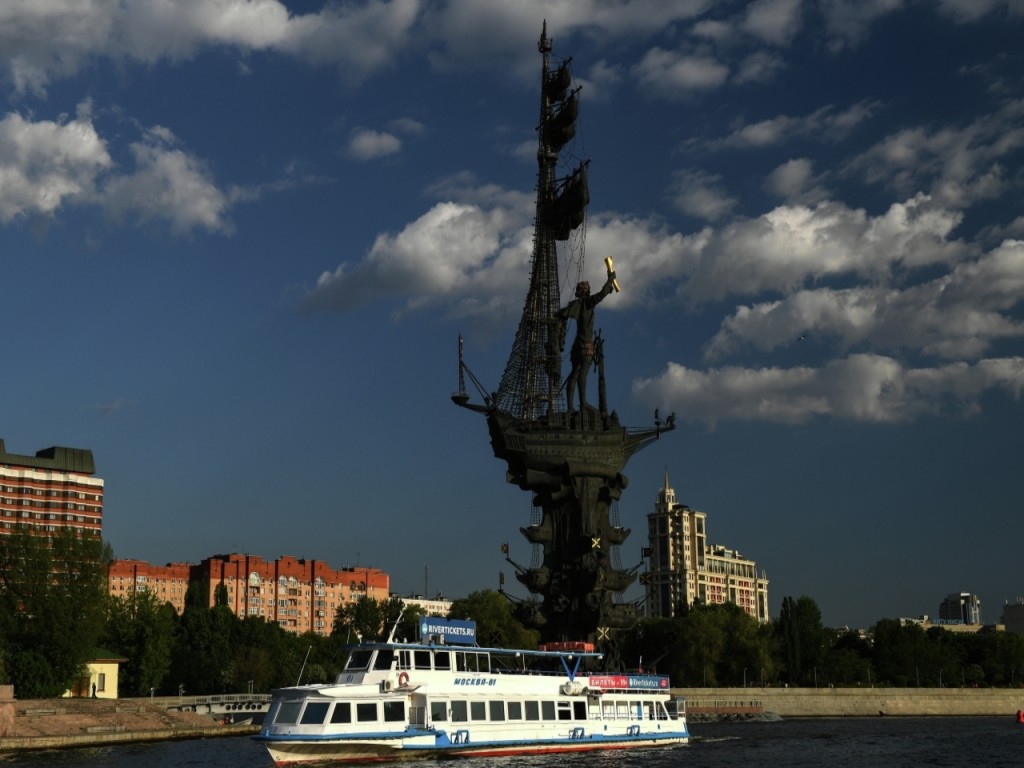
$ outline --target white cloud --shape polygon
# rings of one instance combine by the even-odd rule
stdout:
[[[697,169],[685,169],[674,173],[670,190],[674,206],[685,214],[708,221],[716,221],[728,215],[737,203],[736,199],[728,196],[720,177]]]
[[[633,381],[633,394],[642,401],[665,411],[674,411],[679,419],[705,423],[711,428],[724,421],[768,421],[799,424],[817,418],[886,423],[907,422],[926,415],[966,416],[977,412],[979,397],[992,390],[1003,391],[1019,399],[1024,382],[1024,358],[1017,357],[981,360],[973,366],[962,362],[934,368],[911,368],[892,358],[868,353],[831,361],[820,368],[758,368],[726,367],[699,372],[670,361],[661,376]]]
[[[742,26],[745,32],[766,42],[776,45],[788,45],[802,28],[802,0],[756,0],[747,7]]]
[[[349,144],[348,152],[351,157],[361,161],[365,161],[396,154],[401,150],[402,144],[400,139],[391,133],[381,132],[370,129],[361,128],[353,131]]]
[[[1024,146],[1024,100],[1007,103],[995,113],[981,116],[964,127],[945,127],[934,130],[918,127],[908,128],[890,135],[850,162],[846,171],[862,174],[868,182],[884,184],[902,193],[926,188],[939,204],[962,208],[967,207],[978,201],[995,197],[1006,189],[1008,183],[1000,162]]]
[[[921,196],[893,205],[883,214],[874,218],[861,209],[851,209],[838,202],[824,202],[814,206],[781,206],[757,218],[733,222],[713,234],[681,292],[690,302],[698,304],[732,295],[755,295],[765,291],[789,292],[800,289],[806,281],[841,275],[877,280],[886,277],[894,268],[909,269],[934,264],[952,264],[966,251],[961,243],[947,239],[962,217],[959,213],[931,206],[928,198]]]
[[[17,218],[38,215],[53,216],[63,204],[86,202],[93,198],[97,177],[113,164],[105,143],[97,133],[89,117],[87,108],[83,107],[75,120],[40,121],[34,122],[16,113],[10,113],[0,120],[0,223],[6,224]]]
[[[820,0],[820,10],[824,17],[827,34],[831,40],[830,47],[834,50],[840,50],[845,47],[859,45],[867,36],[869,27],[877,19],[906,8],[906,0]]]
[[[815,176],[813,169],[813,162],[807,158],[794,158],[775,168],[767,177],[765,187],[768,191],[792,204],[813,204],[824,200],[828,195],[827,191],[821,184],[821,178]]]
[[[821,140],[836,141],[842,139],[856,126],[869,119],[878,107],[877,102],[861,101],[842,111],[837,111],[835,106],[822,107],[809,115],[799,117],[782,115],[741,126],[725,138],[711,144],[712,147],[743,148],[758,148],[786,143],[802,137],[812,137]]]
[[[656,47],[648,51],[640,62],[632,68],[632,73],[640,85],[651,92],[659,94],[667,98],[679,98],[696,91],[706,90],[719,87],[727,81],[730,68],[709,54],[688,54]]]
[[[142,223],[167,220],[175,234],[186,234],[195,229],[206,229],[212,232],[231,233],[233,227],[227,218],[229,200],[214,182],[204,162],[178,147],[172,134],[166,129],[158,127],[148,130],[143,139],[130,145],[135,164],[134,171],[113,176],[108,180],[98,198],[105,211],[118,220],[135,219]]]
[[[268,51],[292,55],[314,63],[338,65],[346,76],[357,79],[393,63],[396,53],[407,47],[410,30],[419,17],[420,0],[394,0],[356,5],[328,5],[314,13],[293,13],[280,0],[134,0],[125,3],[120,0],[9,0],[0,5],[0,52],[15,90],[43,93],[51,80],[72,75],[88,62],[97,58],[130,59],[146,62],[187,59],[207,47],[228,46],[244,51]]]

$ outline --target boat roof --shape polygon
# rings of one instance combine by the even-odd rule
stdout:
[[[595,651],[569,649],[559,650],[549,650],[515,649],[444,643],[432,643],[389,641],[371,641],[361,643],[344,645],[343,650],[431,650],[484,652],[497,655],[539,658],[590,658],[599,659],[603,658],[603,653]]]

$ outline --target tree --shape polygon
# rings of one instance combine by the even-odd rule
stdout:
[[[119,688],[122,693],[147,696],[151,690],[162,690],[170,667],[176,617],[174,607],[167,603],[162,604],[154,594],[146,591],[139,591],[129,595],[110,599],[104,639],[104,645],[129,660],[119,670]]]
[[[512,614],[512,605],[506,597],[494,590],[483,590],[472,593],[466,597],[453,601],[448,617],[454,619],[469,619],[476,622],[478,644],[492,647],[513,648],[535,648],[539,641],[539,633],[525,628]]]
[[[811,685],[816,683],[818,670],[822,669],[828,640],[822,621],[820,609],[812,598],[804,595],[795,600],[787,596],[783,602],[775,633],[781,652],[783,678],[792,685]]]
[[[80,534],[72,529],[62,529],[49,536],[39,535],[23,525],[0,537],[0,642],[8,658],[5,667],[18,695],[26,698],[59,696],[74,686],[84,673],[86,664],[94,657],[104,626],[107,596],[107,569],[112,556],[109,546],[98,536]]]

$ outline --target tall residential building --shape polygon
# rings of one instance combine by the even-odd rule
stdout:
[[[63,529],[73,529],[84,534],[102,536],[104,481],[95,476],[95,465],[91,450],[55,446],[38,451],[33,457],[7,453],[4,441],[0,438],[0,534],[8,533],[17,525],[27,525],[32,532],[52,535]]]
[[[708,605],[732,602],[758,621],[768,622],[768,581],[766,575],[757,576],[756,562],[743,558],[737,551],[708,543],[706,514],[677,502],[675,492],[670,486],[666,471],[664,486],[659,493],[654,512],[648,515],[649,557],[648,571],[641,578],[646,590],[645,612],[648,617],[673,617],[696,602]]]
[[[971,625],[981,625],[981,602],[977,596],[966,592],[949,594],[939,605],[939,619],[945,622],[960,623]]]
[[[170,602],[179,614],[184,610],[185,592],[190,582],[201,583],[209,595],[209,604],[214,606],[219,586],[223,586],[229,609],[241,618],[258,616],[277,623],[290,632],[329,635],[337,608],[365,596],[380,601],[389,598],[389,575],[379,569],[359,566],[334,569],[320,561],[283,556],[269,563],[254,555],[236,554],[210,556],[199,564],[173,563],[163,566],[153,566],[137,560],[116,560],[111,564],[108,579],[109,593],[114,596],[125,596],[142,591],[152,592],[163,602]]]

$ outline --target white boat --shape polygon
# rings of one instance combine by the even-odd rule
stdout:
[[[473,757],[644,748],[688,743],[685,701],[672,695],[667,676],[637,673],[599,674],[585,671],[588,664],[598,664],[602,658],[589,643],[549,643],[534,651],[478,647],[475,643],[475,623],[431,618],[420,621],[420,635],[426,642],[371,642],[353,646],[346,666],[333,684],[301,685],[276,690],[259,734],[253,737],[265,745],[277,766],[308,762],[363,762],[429,758]]]

